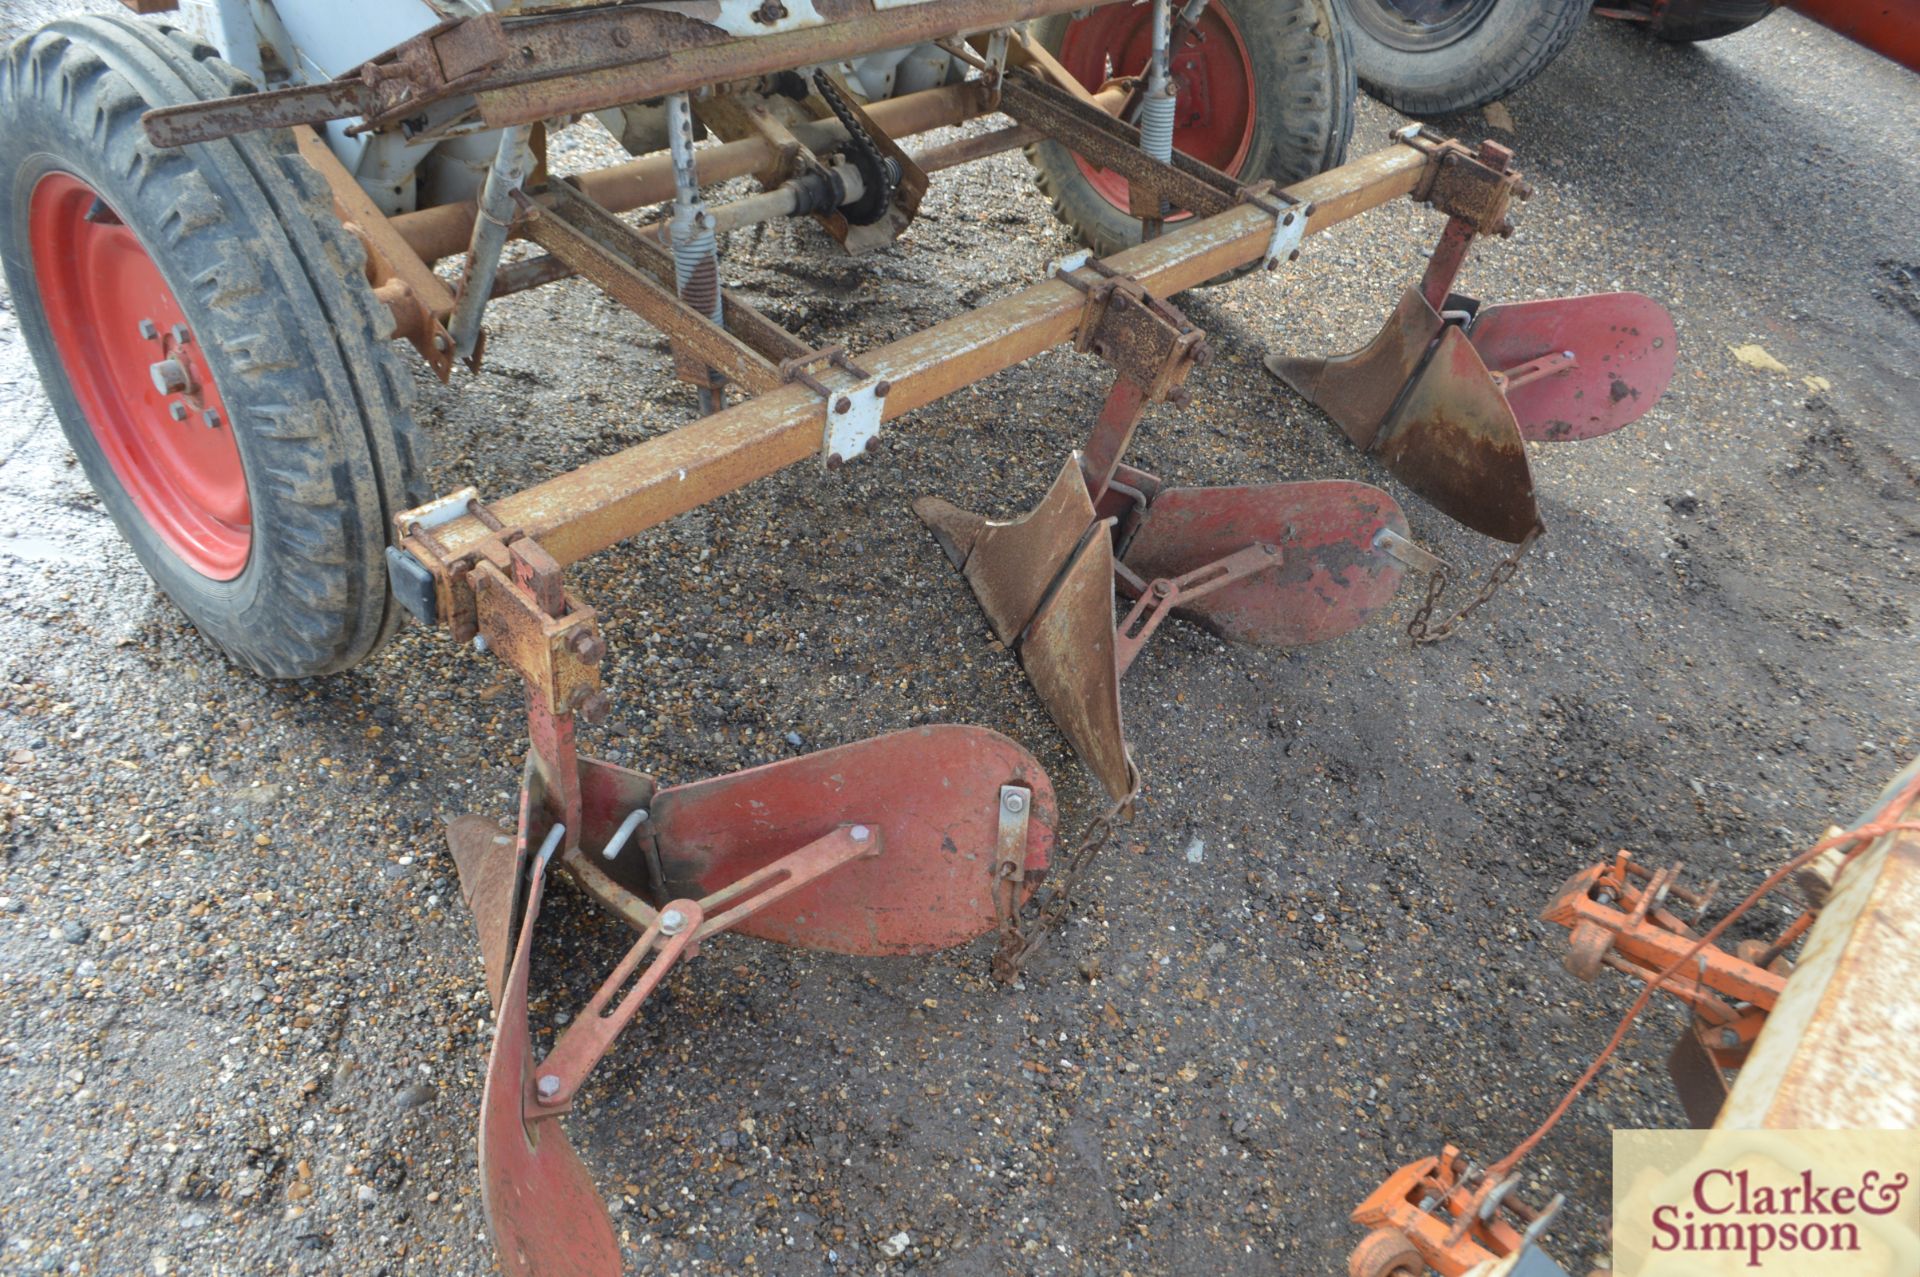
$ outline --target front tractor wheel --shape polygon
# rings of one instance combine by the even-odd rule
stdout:
[[[1325,0],[1212,0],[1194,28],[1171,50],[1177,102],[1174,143],[1177,150],[1249,184],[1271,178],[1284,186],[1343,163],[1352,132],[1355,86],[1347,37]],[[1144,75],[1152,48],[1152,5],[1120,3],[1097,8],[1081,17],[1059,15],[1033,23],[1032,34],[1086,87],[1096,92],[1114,78]],[[1056,142],[1046,141],[1027,151],[1057,215],[1100,256],[1140,243],[1141,225],[1129,212],[1129,186],[1125,177],[1089,164]]]
[[[160,151],[146,142],[139,118],[149,108],[232,94],[244,83],[212,53],[162,28],[119,15],[61,21],[15,43],[0,60],[0,250],[19,320],[64,433],[103,504],[147,571],[201,632],[238,663],[269,677],[299,677],[340,671],[369,655],[398,623],[382,559],[390,516],[414,501],[415,447],[406,408],[410,386],[385,338],[392,321],[365,283],[363,251],[334,218],[324,182],[299,158],[287,134]]]

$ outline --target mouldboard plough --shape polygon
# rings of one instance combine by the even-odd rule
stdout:
[[[155,578],[234,660],[277,678],[332,673],[366,657],[394,627],[396,604],[456,642],[477,641],[525,683],[530,744],[517,829],[465,816],[448,831],[497,1014],[480,1131],[486,1210],[504,1268],[516,1274],[614,1274],[621,1259],[612,1223],[560,1125],[593,1067],[668,972],[725,932],[856,956],[926,954],[998,931],[997,974],[1015,978],[1102,839],[1062,847],[1052,784],[1024,748],[982,727],[927,726],[673,788],[578,752],[575,725],[606,714],[599,615],[564,584],[567,566],[796,463],[853,464],[911,412],[1064,343],[1097,361],[1113,387],[1086,436],[1064,440],[1056,481],[1024,517],[994,521],[927,494],[915,504],[1114,809],[1092,827],[1107,831],[1140,788],[1122,724],[1119,682],[1169,615],[1239,642],[1289,647],[1344,635],[1387,604],[1408,568],[1433,576],[1416,628],[1424,636],[1444,575],[1385,490],[1355,481],[1176,487],[1125,463],[1132,436],[1153,409],[1180,411],[1210,344],[1170,298],[1225,274],[1297,260],[1308,237],[1403,196],[1447,217],[1432,263],[1373,343],[1352,356],[1271,366],[1413,490],[1471,528],[1525,547],[1541,529],[1525,442],[1592,438],[1645,413],[1673,372],[1673,328],[1658,305],[1631,293],[1484,306],[1451,290],[1472,239],[1510,233],[1512,203],[1527,194],[1505,151],[1401,130],[1383,151],[1284,183],[1247,166],[1252,84],[1209,79],[1252,59],[1214,57],[1242,37],[1338,42],[1322,0],[1241,0],[1101,7],[1086,0],[643,0],[626,4],[255,3],[186,6],[203,39],[130,17],[65,19],[19,42],[0,68],[0,106],[40,150],[15,161],[27,215],[2,226],[12,293],[75,450]],[[881,346],[806,343],[726,288],[720,248],[728,231],[809,216],[850,253],[896,245],[939,171],[1034,143],[1064,149],[1110,202],[1091,243],[1125,220],[1121,245],[1064,259],[1029,288]],[[675,430],[506,495],[462,489],[425,502],[383,343],[406,340],[442,380],[483,361],[490,300],[576,275],[663,332],[701,413]],[[638,934],[628,954],[542,1059],[527,1029],[528,979],[544,891],[559,870]],[[548,167],[547,132],[591,112],[635,155],[631,162],[568,175]],[[1037,33],[1088,19],[1130,41],[1093,65],[1129,73],[1082,82]],[[997,118],[957,139],[909,152],[904,138]],[[1198,159],[1220,122],[1232,172]],[[110,266],[141,287],[122,296],[90,286]],[[710,205],[715,185],[750,176],[759,191]],[[1297,64],[1266,48],[1260,77]],[[464,255],[456,284],[432,263]],[[642,226],[621,214],[666,205]]]

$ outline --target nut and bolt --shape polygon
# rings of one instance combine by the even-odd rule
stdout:
[[[153,385],[163,395],[183,393],[190,389],[191,383],[186,366],[177,359],[164,359],[151,364],[149,370]]]
[[[876,396],[882,399],[886,398],[889,394],[892,388],[891,381],[883,379],[876,384],[875,391]]]
[[[845,460],[843,456],[837,452],[829,455],[826,461],[827,468],[830,470],[837,470],[845,464]]]
[[[837,414],[846,414],[851,411],[852,405],[850,398],[841,395],[835,402],[834,409]]]
[[[157,325],[150,319],[142,319],[138,325],[138,331],[141,338],[147,340],[155,340],[158,335]]]
[[[1722,1048],[1734,1048],[1740,1044],[1740,1036],[1737,1031],[1731,1028],[1723,1028],[1720,1033],[1720,1040]]]
[[[675,909],[667,909],[659,915],[659,923],[661,934],[668,936],[673,936],[685,929],[687,918],[682,911]]]
[[[558,1093],[561,1087],[561,1080],[554,1074],[543,1074],[536,1081],[536,1088],[539,1095],[543,1100],[551,1101]]]
[[[1003,796],[1003,805],[1008,812],[1017,814],[1025,810],[1027,802],[1026,795],[1018,791],[1010,791]]]
[[[602,691],[596,690],[581,698],[576,706],[575,712],[584,721],[590,724],[597,724],[604,719],[610,707],[609,697]]]
[[[185,403],[176,400],[169,403],[168,408],[169,414],[174,421],[184,421],[189,414],[189,409]]]
[[[208,429],[219,429],[222,423],[219,413],[212,409],[207,409],[202,412],[202,422]]]
[[[191,331],[185,325],[176,324],[170,327],[170,335],[175,345],[185,345],[191,342]]]
[[[855,843],[863,843],[869,840],[871,836],[871,831],[867,826],[856,824],[849,829],[849,836]]]
[[[569,650],[577,657],[588,664],[597,664],[602,659],[605,649],[604,641],[592,630],[582,630],[573,634],[568,643]]]
[[[766,0],[753,14],[754,19],[760,23],[770,25],[780,21],[789,16],[789,10],[778,0]]]

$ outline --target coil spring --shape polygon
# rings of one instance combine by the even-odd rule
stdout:
[[[1171,93],[1161,94],[1149,92],[1143,103],[1140,118],[1141,148],[1150,157],[1162,163],[1171,162],[1176,114],[1176,99]]]
[[[677,290],[681,298],[689,307],[706,315],[716,323],[723,322],[717,256],[717,239],[712,229],[694,229],[684,237],[675,236],[673,246]]]

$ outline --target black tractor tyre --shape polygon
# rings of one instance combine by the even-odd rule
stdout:
[[[1270,179],[1284,186],[1344,163],[1353,128],[1355,88],[1352,59],[1343,26],[1333,17],[1332,0],[1213,0],[1212,7],[1224,10],[1238,30],[1254,70],[1252,136],[1243,161],[1231,176],[1247,184]],[[1056,142],[1044,141],[1026,149],[1040,189],[1049,199],[1056,215],[1098,255],[1106,256],[1141,242],[1141,223],[1092,184],[1071,151]],[[1029,29],[1043,46],[1058,56],[1074,15],[1064,14],[1035,21]],[[1123,67],[1115,72],[1135,75],[1142,67]]]
[[[239,665],[271,678],[299,678],[343,671],[368,657],[395,630],[402,614],[388,588],[384,554],[393,515],[423,501],[421,453],[410,411],[412,384],[388,340],[393,320],[366,283],[364,250],[335,217],[325,180],[297,154],[291,133],[279,130],[177,149],[154,148],[139,122],[146,109],[249,92],[251,84],[208,47],[175,30],[123,14],[63,19],[16,41],[0,59],[0,257],[20,323],[63,431],[105,507],[147,571],[203,635]],[[243,561],[218,577],[200,569],[143,512],[107,454],[70,375],[69,354],[51,328],[30,226],[34,192],[51,174],[62,189],[81,182],[96,195],[86,222],[105,221],[132,233],[184,318],[185,336],[226,413],[212,429],[230,429],[245,489]],[[104,374],[85,383],[97,404]]]
[[[1746,29],[1769,15],[1777,6],[1777,0],[1669,0],[1668,4],[1649,21],[1648,30],[1659,39],[1675,43],[1690,43],[1720,38]]]
[[[1592,0],[1456,0],[1437,9],[1403,0],[1339,0],[1352,41],[1358,78],[1370,95],[1405,114],[1422,117],[1469,110],[1503,98],[1533,80],[1563,52],[1591,8]],[[1408,19],[1408,10],[1433,16],[1431,21]]]

